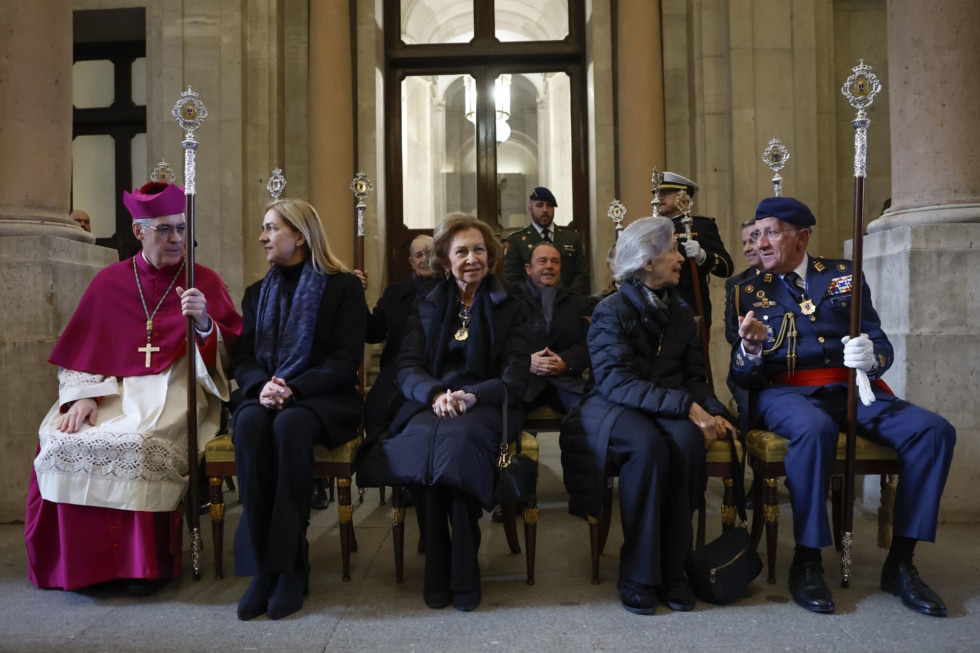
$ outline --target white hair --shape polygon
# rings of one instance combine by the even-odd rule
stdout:
[[[663,255],[674,245],[674,227],[671,219],[662,217],[644,217],[632,223],[621,233],[616,245],[616,252],[614,264],[614,278],[618,283],[638,276],[645,265]]]

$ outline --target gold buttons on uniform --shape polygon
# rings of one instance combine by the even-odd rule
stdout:
[[[824,337],[820,336],[822,337],[818,337],[818,342],[822,343],[826,342],[825,341]]]

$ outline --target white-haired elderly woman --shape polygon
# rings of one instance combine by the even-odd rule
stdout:
[[[658,598],[673,610],[689,611],[695,607],[695,596],[683,572],[692,544],[692,512],[706,485],[705,449],[731,429],[727,412],[706,382],[705,362],[692,311],[675,292],[684,258],[678,251],[670,218],[641,218],[627,227],[618,240],[614,269],[620,292],[611,294],[595,308],[588,336],[594,386],[577,410],[570,414],[561,431],[563,477],[570,496],[569,512],[585,517],[600,515],[604,474],[607,458],[620,467],[619,491],[624,540],[620,554],[619,592],[624,608],[636,614],[654,614]]]

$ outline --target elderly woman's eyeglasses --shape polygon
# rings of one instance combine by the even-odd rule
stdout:
[[[186,224],[182,224],[175,227],[169,224],[157,225],[159,226],[149,225],[145,225],[146,228],[151,229],[157,233],[157,234],[165,239],[169,239],[172,234],[176,231],[178,236],[183,239],[186,233]]]

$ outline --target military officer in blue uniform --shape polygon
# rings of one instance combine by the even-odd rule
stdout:
[[[690,241],[686,237],[686,230],[682,222],[683,214],[675,205],[676,196],[682,188],[693,199],[700,186],[693,181],[674,172],[665,172],[659,195],[661,202],[660,215],[669,218],[673,221],[678,248],[686,257],[695,261],[697,268],[696,279],[688,262],[683,265],[677,292],[696,314],[699,306],[696,300],[695,284],[699,287],[705,325],[710,329],[712,322],[712,313],[708,288],[710,275],[725,278],[730,277],[734,270],[733,262],[722,241],[714,218],[693,215]]]
[[[859,435],[894,449],[900,458],[900,476],[894,508],[893,542],[881,572],[880,589],[900,597],[905,605],[925,615],[946,616],[946,607],[939,595],[921,580],[912,559],[917,540],[935,541],[940,500],[947,478],[956,437],[955,430],[943,417],[894,396],[879,378],[893,362],[893,349],[882,329],[865,280],[853,278],[850,261],[809,257],[806,250],[815,218],[808,207],[794,198],[773,197],[761,201],[756,212],[759,251],[766,271],[735,289],[735,304],[740,342],[733,348],[731,371],[735,383],[754,392],[755,418],[760,425],[790,439],[785,464],[793,511],[796,548],[789,575],[789,588],[796,603],[809,610],[826,614],[834,611],[833,597],[824,580],[820,549],[833,542],[825,506],[840,430],[846,419],[847,368],[856,368],[861,399],[856,409]],[[863,284],[861,335],[848,339],[853,287],[857,282]]]
[[[536,187],[530,195],[528,208],[533,222],[524,229],[511,234],[506,240],[506,252],[504,264],[504,281],[512,288],[518,288],[523,286],[527,277],[524,267],[529,263],[533,248],[539,243],[545,241],[553,242],[560,252],[562,272],[561,276],[562,284],[569,292],[579,295],[590,295],[591,286],[588,262],[578,234],[572,229],[554,224],[554,214],[557,203],[551,191],[544,187]]]

